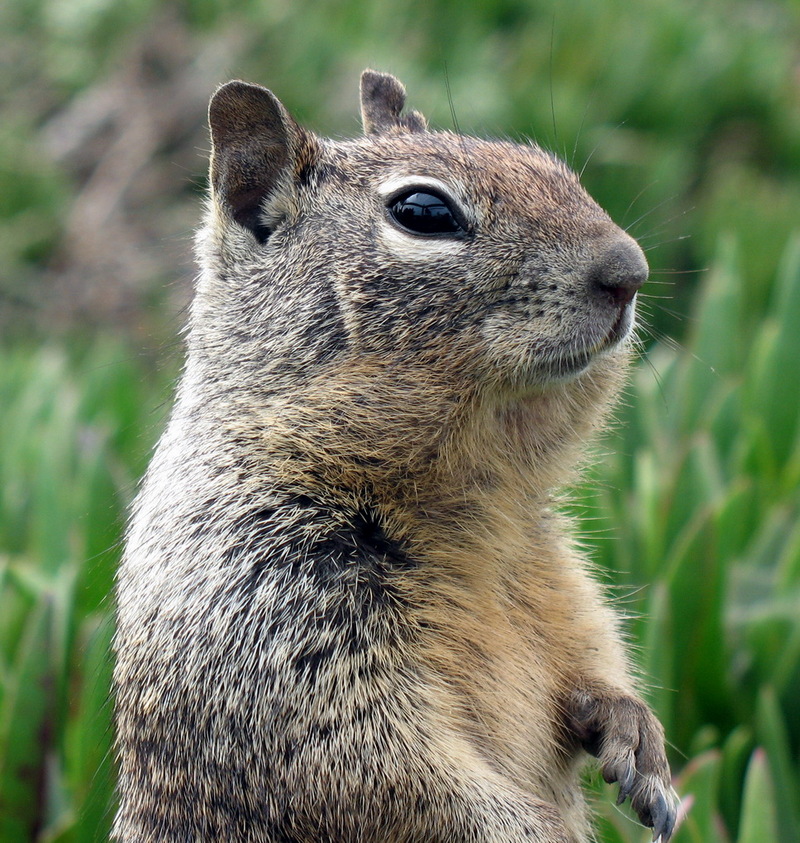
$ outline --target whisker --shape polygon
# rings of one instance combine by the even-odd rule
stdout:
[[[674,222],[695,209],[691,207],[677,213],[660,222],[660,224],[655,228],[638,237],[639,240],[645,240],[659,234]],[[634,222],[629,228],[636,224]],[[672,200],[664,200],[666,202]]]
[[[553,129],[553,145],[556,149],[558,145],[558,136],[555,113],[553,83],[553,69],[554,47],[555,18],[556,13],[554,10],[551,22],[550,44],[549,67],[549,85],[551,114]]]
[[[445,58],[443,65],[444,77],[446,93],[450,109],[451,117],[456,134],[461,135],[461,132],[454,105],[452,94],[447,63]]]
[[[624,231],[629,231],[655,211],[667,204],[674,201],[678,196],[678,194],[673,194],[655,205],[641,215],[631,223],[625,227]],[[675,217],[668,221],[671,222]]]
[[[636,194],[627,207],[622,217],[623,223],[628,214],[636,203],[643,195],[647,191],[659,183],[657,179],[656,179],[644,187]],[[627,231],[627,227],[623,224],[623,228]],[[637,224],[634,221],[631,226]]]
[[[690,239],[692,235],[688,234],[685,234],[663,240],[647,245],[642,245],[644,238],[639,238],[638,242],[645,252],[649,252],[668,244]]]
[[[673,269],[660,269],[650,274],[661,275],[694,275],[710,271],[710,267],[704,267],[704,268],[681,270]],[[657,283],[663,283],[668,284],[673,282],[664,281],[666,282],[654,282]]]

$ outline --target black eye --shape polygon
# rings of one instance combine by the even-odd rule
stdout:
[[[463,230],[446,200],[438,195],[430,192],[413,190],[402,194],[389,203],[389,212],[393,219],[402,227],[413,233],[425,235],[442,234],[452,234]]]

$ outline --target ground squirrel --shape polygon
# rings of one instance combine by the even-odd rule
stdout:
[[[118,841],[308,841],[402,843],[478,841],[584,842],[591,836],[578,770],[588,751],[657,837],[670,837],[675,813],[661,726],[637,694],[615,617],[571,538],[571,524],[554,504],[556,491],[572,479],[593,431],[601,426],[625,376],[636,293],[649,271],[639,246],[610,221],[563,162],[537,147],[430,131],[419,112],[403,112],[406,91],[394,77],[367,70],[360,81],[364,137],[336,143],[302,129],[270,91],[238,80],[222,86],[211,99],[211,199],[197,245],[202,268],[190,317],[187,358],[172,414],[135,504],[118,581],[115,680],[119,807],[113,834]]]

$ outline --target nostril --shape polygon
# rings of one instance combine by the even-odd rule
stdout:
[[[620,286],[607,284],[600,280],[597,285],[600,290],[612,300],[614,304],[621,306],[625,305],[632,301],[636,293],[641,285],[633,287],[628,285]]]
[[[611,247],[602,254],[591,268],[588,279],[591,286],[618,306],[627,305],[646,281],[649,273],[647,262],[640,248],[633,239]]]

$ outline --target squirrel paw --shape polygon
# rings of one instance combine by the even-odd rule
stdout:
[[[609,783],[618,782],[620,786],[617,804],[622,804],[629,796],[633,808],[644,825],[653,829],[653,839],[667,843],[673,832],[677,813],[676,798],[670,782],[670,772],[664,746],[664,736],[661,724],[646,705],[636,698],[624,695],[600,695],[579,691],[574,694],[569,707],[570,725],[586,750],[599,759],[604,780]]]

